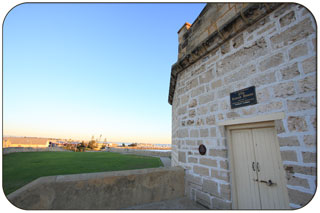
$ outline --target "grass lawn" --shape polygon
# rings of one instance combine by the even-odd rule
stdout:
[[[163,166],[163,165],[160,159],[156,157],[151,157],[105,152],[26,152],[24,153],[14,153],[3,155],[3,189],[6,195],[14,191],[37,178],[44,176],[85,173],[110,171],[127,170],[147,168],[153,168]]]

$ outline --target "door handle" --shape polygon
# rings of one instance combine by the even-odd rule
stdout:
[[[275,185],[277,184],[271,181],[273,180],[264,181],[266,180],[260,180],[261,183],[266,183],[268,187],[269,186]]]
[[[255,170],[255,162],[252,162],[252,168],[254,172]]]

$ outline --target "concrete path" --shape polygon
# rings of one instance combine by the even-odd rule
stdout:
[[[168,157],[160,157],[161,160],[165,168],[166,167],[171,167],[171,159]]]
[[[185,197],[181,197],[183,198],[178,198],[176,199],[163,201],[151,203],[140,205],[135,206],[127,208],[124,209],[132,210],[133,209],[138,210],[142,209],[147,210],[203,210],[208,209],[203,206]]]

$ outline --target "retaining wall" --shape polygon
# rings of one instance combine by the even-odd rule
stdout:
[[[28,184],[7,196],[8,200],[17,207],[27,210],[44,210],[53,209],[57,210],[68,209],[74,210],[79,209],[120,209],[142,204],[178,198],[184,196],[184,169],[177,167],[171,167],[169,168],[159,168],[132,170],[111,172],[81,174],[73,175],[65,175],[42,177]]]
[[[2,151],[3,154],[6,154],[20,152],[40,152],[57,151],[66,151],[70,152],[70,150],[66,150],[62,148],[58,147],[52,147],[40,148],[24,147],[9,147],[7,148],[3,148]]]

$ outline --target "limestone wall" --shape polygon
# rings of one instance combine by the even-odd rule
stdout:
[[[284,4],[271,12],[267,12],[258,21],[248,24],[244,18],[240,17],[229,27],[231,36],[221,42],[224,36],[214,39],[219,42],[209,52],[205,42],[203,52],[191,54],[188,60],[181,59],[173,67],[171,78],[174,90],[174,94],[172,98],[172,166],[180,165],[186,169],[186,195],[208,207],[226,209],[231,208],[231,189],[227,142],[224,128],[216,123],[236,118],[246,118],[278,112],[284,112],[285,116],[284,120],[276,120],[276,126],[282,160],[287,176],[287,185],[291,208],[298,208],[303,206],[311,200],[316,189],[316,25],[312,15],[302,6],[294,4]],[[257,93],[258,104],[231,110],[229,93],[254,85]],[[207,148],[207,155],[201,156],[198,151],[199,144],[204,144]],[[257,11],[268,11],[265,5],[261,5]],[[238,25],[247,26],[241,31],[235,31]],[[211,22],[204,18],[201,22]]]
[[[56,151],[66,151],[71,152],[68,150],[66,150],[62,148],[58,147],[52,147],[40,148],[24,147],[9,147],[7,148],[3,148],[2,151],[3,154],[6,154],[18,152],[39,152]]]
[[[105,209],[120,209],[147,203],[178,198],[184,196],[184,169],[177,167],[171,168],[159,168],[132,170],[111,172],[95,173],[72,175],[64,175],[45,177],[40,178],[30,183],[7,196],[7,197],[12,204],[22,209],[29,210],[34,210],[39,209],[46,210],[51,209],[60,210],[64,209],[75,210],[80,209],[84,210]]]

